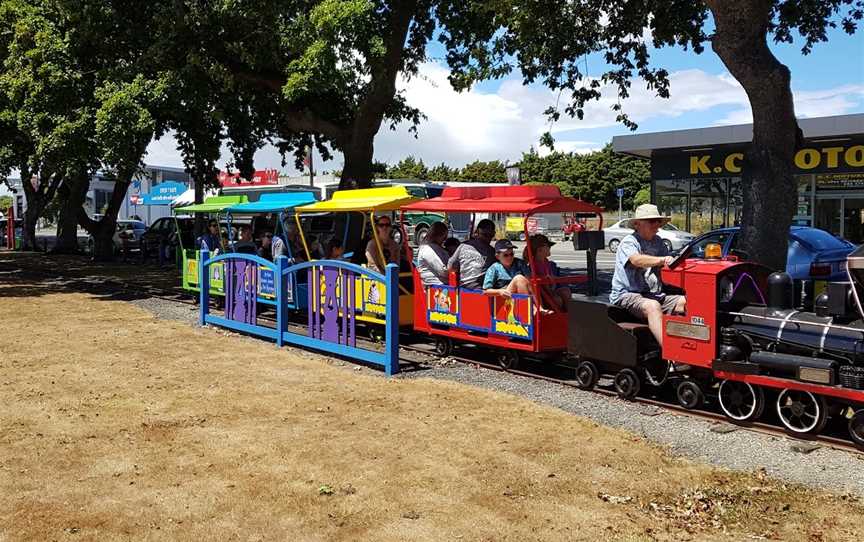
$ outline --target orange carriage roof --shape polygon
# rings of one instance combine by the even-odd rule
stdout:
[[[601,208],[574,198],[562,196],[557,186],[551,185],[523,186],[508,186],[495,187],[446,187],[440,196],[401,206],[406,211],[485,212],[519,213],[523,214],[575,212],[582,213],[603,213]]]

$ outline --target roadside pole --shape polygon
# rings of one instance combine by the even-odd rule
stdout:
[[[622,220],[623,216],[623,203],[624,189],[619,187],[616,191],[617,196],[619,200],[618,221]]]

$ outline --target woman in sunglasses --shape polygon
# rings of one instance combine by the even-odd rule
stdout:
[[[367,267],[379,273],[384,274],[388,263],[394,263],[398,265],[400,260],[400,247],[392,237],[392,229],[393,225],[390,216],[382,216],[377,218],[375,222],[376,234],[367,244],[365,251],[367,263]],[[376,236],[381,245],[381,250],[380,252],[376,243]],[[384,258],[383,262],[381,256],[382,251]]]

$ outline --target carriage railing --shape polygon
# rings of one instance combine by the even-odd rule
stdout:
[[[275,263],[251,254],[227,253],[210,258],[207,251],[201,251],[199,268],[200,302],[199,324],[214,325],[273,340],[280,346],[286,343],[330,353],[383,367],[387,375],[398,373],[399,335],[398,266],[389,264],[384,275],[345,261],[321,260],[290,265],[287,258],[279,257]],[[363,348],[357,340],[356,325],[357,315],[365,310],[367,304],[374,304],[384,312],[385,343],[383,349]],[[212,314],[210,306],[210,281],[204,280],[212,267],[219,265],[224,268],[224,311],[222,315]],[[291,296],[295,290],[290,286],[302,280],[308,286],[303,289],[308,297],[305,311],[292,310],[298,303]],[[275,305],[275,325],[268,325],[259,316],[262,300],[264,305]],[[305,333],[301,331],[303,322],[306,326]]]

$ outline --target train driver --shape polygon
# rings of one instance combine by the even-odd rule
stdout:
[[[657,234],[660,228],[669,221],[670,217],[661,215],[656,205],[642,204],[636,210],[629,224],[635,231],[623,238],[618,247],[610,297],[610,303],[626,309],[640,319],[647,320],[650,329],[658,343],[662,346],[662,314],[684,313],[686,300],[683,295],[671,295],[663,293],[660,270],[673,260],[661,239]]]

